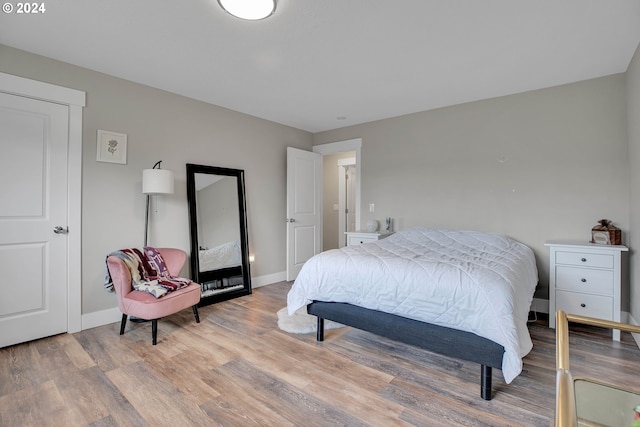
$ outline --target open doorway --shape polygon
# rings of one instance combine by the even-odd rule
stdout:
[[[323,166],[323,250],[333,249],[345,246],[346,242],[345,231],[355,231],[357,214],[356,195],[356,186],[357,182],[355,152],[351,151],[346,151],[323,156],[322,160]]]
[[[356,231],[356,219],[358,215],[358,207],[356,203],[356,185],[357,181],[355,157],[351,157],[338,162],[338,178],[339,182],[338,189],[339,193],[338,197],[339,203],[339,229],[338,233],[339,247],[347,246],[347,239],[346,232],[352,232]]]
[[[314,146],[313,151],[322,154],[322,169],[323,173],[322,182],[322,234],[323,250],[335,249],[344,246],[346,241],[345,231],[357,231],[360,226],[360,214],[358,210],[360,206],[360,160],[361,138]]]

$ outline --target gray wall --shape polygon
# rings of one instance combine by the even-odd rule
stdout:
[[[640,247],[640,46],[639,46],[627,71],[627,98],[628,108],[627,112],[629,149],[629,156],[631,175],[630,208],[630,240],[631,250],[630,254],[631,302],[630,313],[636,323],[640,322],[640,256],[635,248]]]
[[[359,137],[363,139],[361,168],[362,222],[372,217],[383,222],[386,216],[393,217],[395,231],[414,226],[430,226],[504,233],[530,246],[535,252],[539,269],[540,283],[536,296],[542,298],[548,297],[548,252],[543,242],[550,239],[572,239],[586,241],[590,239],[590,231],[598,219],[607,218],[623,230],[623,240],[628,243],[629,227],[629,168],[627,142],[625,75],[614,75],[608,77],[423,112],[315,134],[314,145]],[[375,202],[375,215],[363,208]]]
[[[156,197],[157,212],[153,212],[149,243],[155,246],[179,247],[189,252],[189,234],[186,192],[186,163],[191,163],[245,169],[250,252],[255,254],[256,260],[251,269],[253,278],[285,271],[286,146],[311,149],[313,136],[306,132],[85,69],[0,45],[0,71],[11,74],[85,91],[87,95],[87,105],[83,113],[82,270],[82,313],[86,314],[117,306],[114,295],[106,293],[102,287],[105,268],[105,257],[109,252],[125,247],[139,247],[143,244],[145,199],[141,191],[142,169],[151,168],[156,161],[163,160],[162,167],[175,172],[175,194]],[[128,134],[128,163],[124,165],[96,162],[96,133],[98,129]],[[186,267],[182,274],[189,274]]]

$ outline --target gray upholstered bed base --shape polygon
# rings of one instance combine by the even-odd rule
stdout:
[[[324,318],[363,330],[443,355],[481,364],[481,397],[485,400],[491,400],[492,378],[492,367],[501,369],[504,348],[495,342],[471,333],[430,324],[374,310],[367,309],[349,304],[315,301],[307,306],[307,313],[317,316],[317,341],[324,341]]]

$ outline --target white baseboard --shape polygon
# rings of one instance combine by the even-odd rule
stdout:
[[[270,284],[271,284],[287,280],[286,279],[286,271],[280,272],[268,275],[256,277],[251,277],[251,282],[252,288],[256,288]]]
[[[122,315],[118,307],[112,308],[96,312],[85,314],[82,315],[82,330],[90,329],[96,327],[104,325],[121,321]]]
[[[534,311],[538,313],[544,313],[548,314],[549,312],[549,303],[548,299],[546,299],[534,298],[531,305],[531,311]]]
[[[122,315],[118,307],[85,314],[82,315],[81,330],[85,330],[104,325],[121,321]],[[286,280],[286,271],[258,277],[252,277],[251,282],[252,288],[256,288],[270,284],[280,282]]]

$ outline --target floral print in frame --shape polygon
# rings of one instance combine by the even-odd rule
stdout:
[[[102,162],[123,164],[127,164],[127,136],[128,135],[109,131],[99,130],[97,132],[97,161]]]

